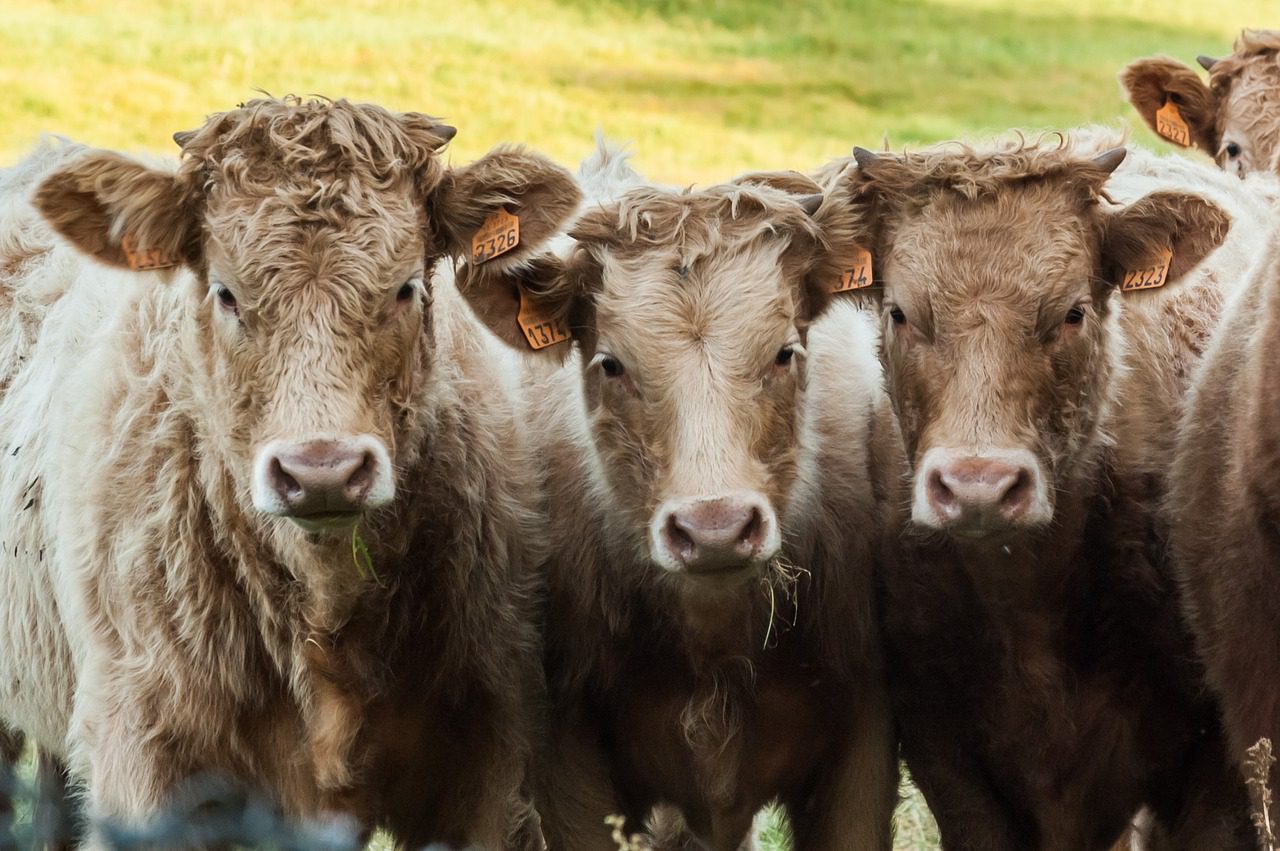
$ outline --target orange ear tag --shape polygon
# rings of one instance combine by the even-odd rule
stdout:
[[[530,302],[525,290],[521,287],[518,321],[528,343],[532,349],[539,350],[568,340],[570,335],[566,327],[559,321],[554,320],[544,314]]]
[[[479,264],[510,251],[518,245],[520,237],[519,217],[500,207],[486,219],[472,239],[472,263]]]
[[[1172,250],[1167,248],[1162,250],[1160,262],[1148,267],[1128,272],[1122,280],[1121,291],[1131,291],[1160,288],[1166,283],[1172,256]]]
[[[1166,99],[1165,103],[1156,113],[1156,132],[1162,137],[1182,147],[1188,147],[1192,144],[1189,128],[1178,107],[1171,99]]]
[[[125,235],[121,242],[121,247],[130,268],[135,271],[145,271],[171,268],[178,265],[176,261],[168,256],[158,248],[138,249],[136,239],[131,235]]]
[[[872,286],[874,282],[871,252],[864,248],[858,248],[855,254],[854,262],[851,268],[842,273],[841,278],[828,290],[833,294],[861,289]]]

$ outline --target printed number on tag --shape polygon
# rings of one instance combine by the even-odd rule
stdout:
[[[142,249],[138,248],[135,238],[131,235],[126,235],[121,242],[121,247],[125,255],[129,267],[136,271],[142,271],[162,269],[174,267],[178,264],[158,248],[150,248]]]
[[[1162,287],[1166,282],[1173,252],[1168,248],[1164,248],[1159,263],[1145,268],[1131,271],[1126,274],[1122,282],[1121,291],[1129,291],[1151,289]]]
[[[837,293],[856,290],[872,286],[874,281],[871,254],[867,249],[859,248],[855,256],[854,262],[851,268],[843,272],[839,280],[831,289],[831,293]]]
[[[567,329],[562,322],[554,320],[544,314],[532,304],[523,288],[520,291],[520,306],[518,316],[518,321],[528,343],[532,349],[539,350],[568,340],[570,336]]]
[[[1165,104],[1156,112],[1156,128],[1158,135],[1183,147],[1190,147],[1191,139],[1189,128],[1176,103],[1171,100],[1166,100]]]
[[[485,220],[472,239],[472,262],[479,264],[510,251],[519,244],[520,232],[519,217],[500,208]]]

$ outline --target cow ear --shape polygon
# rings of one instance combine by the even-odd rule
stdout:
[[[184,199],[185,194],[174,173],[153,169],[114,153],[96,152],[80,158],[47,176],[35,191],[34,204],[52,227],[80,250],[108,264],[142,271],[195,263],[200,252],[198,219]]]
[[[807,285],[814,303],[821,305],[834,298],[852,299],[877,308],[883,294],[882,281],[878,276],[882,259],[879,241],[879,223],[884,205],[872,169],[895,168],[891,157],[882,157],[859,150],[868,167],[846,167],[824,195],[812,216],[823,237],[823,243],[808,276]]]
[[[1230,216],[1220,208],[1199,196],[1173,192],[1156,192],[1145,196],[1122,210],[1104,217],[1101,245],[1103,279],[1125,291],[1155,288],[1179,281],[1224,241],[1231,225]]]
[[[1120,81],[1130,102],[1153,132],[1171,142],[1186,147],[1192,145],[1199,147],[1211,156],[1216,156],[1218,147],[1216,124],[1217,97],[1192,67],[1166,57],[1156,57],[1134,61],[1121,72]],[[1173,125],[1160,126],[1156,113],[1173,108],[1187,127],[1189,139],[1183,138],[1176,128],[1176,117]]]
[[[448,170],[427,201],[442,251],[452,256],[465,258],[470,262],[499,268],[517,265],[527,258],[536,255],[543,244],[558,231],[577,206],[581,197],[579,188],[569,172],[542,156],[517,147],[500,147],[467,166]]]
[[[457,271],[458,288],[480,321],[504,343],[517,350],[563,360],[567,355],[580,320],[575,311],[575,275],[561,258],[545,252],[519,265],[464,264]]]

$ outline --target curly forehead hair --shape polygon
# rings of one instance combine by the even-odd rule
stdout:
[[[983,150],[958,142],[943,143],[923,151],[881,155],[855,174],[855,196],[869,192],[902,204],[926,204],[944,195],[953,194],[972,200],[993,197],[1015,186],[1037,183],[1054,183],[1071,188],[1087,203],[1105,197],[1103,187],[1110,173],[1109,168],[1081,154],[1070,138],[1055,133],[1032,141],[1018,135],[1000,138]]]
[[[1235,42],[1232,54],[1214,62],[1210,74],[1211,84],[1216,86],[1229,83],[1231,78],[1238,74],[1245,66],[1257,61],[1267,61],[1280,68],[1280,30],[1244,30]]]
[[[200,128],[174,135],[184,152],[178,175],[193,194],[202,196],[214,192],[255,196],[290,197],[301,207],[360,207],[358,200],[368,191],[390,189],[408,184],[424,195],[439,182],[444,169],[436,155],[453,135],[453,129],[429,116],[415,113],[392,113],[379,105],[290,97],[255,99],[227,112],[215,114]]]

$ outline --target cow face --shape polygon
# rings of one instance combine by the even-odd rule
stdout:
[[[1221,167],[1241,177],[1251,172],[1280,172],[1280,31],[1245,31],[1237,41],[1233,54],[1221,60],[1199,57],[1200,64],[1210,73],[1207,85],[1193,68],[1171,59],[1160,57],[1135,61],[1122,72],[1121,81],[1132,104],[1152,129],[1180,145],[1175,133],[1161,133],[1156,113],[1172,101],[1189,128],[1188,144],[1197,146],[1216,159]]]
[[[187,341],[202,430],[224,449],[249,510],[288,518],[310,533],[333,534],[348,530],[364,513],[390,504],[397,491],[396,471],[412,461],[422,438],[421,412],[433,372],[430,275],[434,264],[443,256],[460,253],[482,221],[501,205],[536,204],[538,213],[526,222],[522,251],[545,237],[576,204],[578,194],[568,174],[539,158],[516,151],[499,151],[463,170],[445,170],[437,154],[455,131],[427,117],[349,103],[266,100],[212,118],[202,129],[178,136],[184,155],[177,174],[153,170],[114,154],[91,153],[46,179],[36,196],[44,217],[77,246],[107,263],[123,266],[173,265],[192,274],[171,276],[189,288]]]
[[[779,512],[796,478],[799,413],[805,381],[805,329],[828,299],[818,270],[829,251],[820,224],[810,213],[822,196],[802,200],[766,185],[731,185],[684,194],[644,188],[584,214],[570,232],[577,245],[566,265],[553,275],[532,275],[520,283],[530,301],[569,330],[581,354],[582,381],[591,433],[612,501],[609,510],[641,559],[707,587],[738,582],[777,558],[782,540]],[[465,277],[464,290],[483,314],[496,317],[495,330],[522,346],[509,314],[491,306],[504,285],[474,269]]]
[[[1046,526],[1054,517],[1056,493],[1081,479],[1083,462],[1099,438],[1099,423],[1108,402],[1116,342],[1115,293],[1126,275],[1157,267],[1171,251],[1167,280],[1176,281],[1224,238],[1228,220],[1217,208],[1194,196],[1157,192],[1123,209],[1103,209],[1100,195],[1105,179],[1125,155],[1122,148],[1091,161],[1075,159],[1063,150],[1030,148],[984,156],[962,148],[897,158],[858,151],[857,164],[835,188],[832,200],[850,212],[849,227],[878,259],[882,275],[882,357],[891,398],[901,426],[913,477],[912,519],[916,526],[970,538],[997,538]]]

